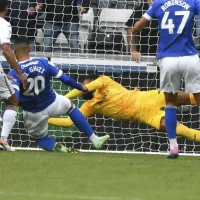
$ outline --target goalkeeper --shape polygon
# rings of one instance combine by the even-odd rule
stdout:
[[[85,117],[88,117],[94,114],[101,114],[116,120],[120,120],[133,121],[146,124],[156,129],[164,132],[166,131],[165,120],[164,121],[165,113],[163,109],[166,105],[164,94],[158,90],[142,91],[136,88],[133,90],[128,90],[118,83],[113,80],[107,76],[103,76],[99,77],[96,75],[90,75],[85,78],[83,83],[88,89],[88,93],[84,93],[75,89],[70,92],[66,95],[67,98],[72,99],[82,95],[85,100],[87,100],[80,108],[80,110]],[[176,133],[178,136],[182,136],[192,141],[200,142],[200,131],[193,129],[191,129],[178,122],[177,124]],[[196,105],[196,102],[192,94],[187,94],[182,91],[178,91],[177,106],[186,105]],[[73,125],[73,123],[70,118],[49,118],[48,123],[52,125],[65,127],[69,127]]]

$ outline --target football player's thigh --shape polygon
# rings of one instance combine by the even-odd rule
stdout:
[[[56,94],[56,99],[47,109],[47,110],[49,117],[58,116],[59,116],[63,115],[67,113],[72,109],[73,109],[73,105],[69,99],[64,96]]]
[[[198,55],[194,55],[192,56],[182,57],[182,61],[181,66],[184,68],[181,70],[185,71],[183,73],[183,76],[185,80],[185,89],[186,93],[199,93],[200,91],[200,64]]]
[[[23,113],[24,123],[26,128],[29,135],[35,139],[40,139],[44,137],[48,134],[48,115],[46,110],[43,111],[35,113],[32,113],[24,111]]]
[[[181,80],[181,74],[179,68],[179,58],[175,57],[166,57],[159,60],[158,63],[160,70],[160,90],[167,93],[174,93],[178,92],[179,88],[180,88]]]
[[[6,100],[10,97],[15,93],[12,85],[8,79],[4,74],[5,73],[0,72],[0,99]]]
[[[160,109],[166,106],[166,103],[164,93],[159,90],[151,90],[147,92],[148,94],[147,98],[144,100],[142,101],[146,101],[146,104],[146,105],[150,107],[150,109]],[[145,105],[145,102],[143,102],[144,103]]]
[[[165,112],[162,110],[160,110],[156,112],[148,119],[149,120],[145,123],[148,125],[158,130],[160,130],[160,126],[161,120],[165,115]]]

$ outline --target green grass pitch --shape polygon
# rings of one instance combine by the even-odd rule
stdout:
[[[27,151],[5,152],[0,151],[0,199],[13,200],[104,200],[200,200],[199,188],[200,172],[200,157],[181,157],[176,160],[167,160],[164,156],[146,155],[105,154],[96,153],[83,153],[75,154],[55,153]]]

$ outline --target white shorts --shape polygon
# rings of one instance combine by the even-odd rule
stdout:
[[[11,83],[8,79],[4,73],[3,69],[0,65],[0,100],[6,100],[12,96],[15,92],[13,87]]]
[[[199,93],[200,91],[200,63],[198,55],[196,54],[197,55],[178,57],[167,57],[163,58],[158,61],[158,64],[160,68],[160,90],[167,93],[177,93],[180,88],[182,77],[185,81],[185,92],[188,93]]]
[[[39,112],[35,113],[24,111],[23,110],[23,115],[24,123],[28,133],[31,136],[35,139],[39,139],[45,137],[48,133],[48,120],[50,117],[54,117],[63,115],[67,113],[72,106],[72,104],[69,99],[61,95],[56,94],[56,98],[55,101],[44,110]]]

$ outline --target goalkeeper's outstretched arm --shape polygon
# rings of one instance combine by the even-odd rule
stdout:
[[[102,77],[98,78],[95,80],[85,85],[85,86],[88,90],[88,92],[95,91],[97,89],[99,89],[103,87],[103,81],[102,83],[101,78]],[[83,92],[76,89],[75,89],[71,91],[67,94],[64,96],[70,99],[76,98],[77,97],[83,95]]]

